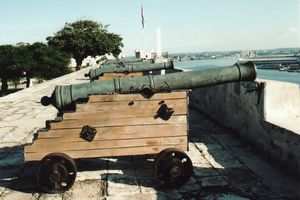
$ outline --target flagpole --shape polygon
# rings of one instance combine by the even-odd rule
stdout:
[[[144,44],[144,28],[142,26],[142,50],[143,52]]]
[[[141,11],[142,25],[142,47],[141,51],[143,51],[144,47],[144,18],[143,5],[141,5]]]

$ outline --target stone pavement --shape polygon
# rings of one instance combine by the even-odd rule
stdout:
[[[56,84],[87,82],[88,80],[81,77],[90,69],[85,69],[5,97],[0,99],[0,199],[19,199],[23,200],[36,199],[42,200],[47,199],[142,199],[231,199],[239,200],[250,199],[300,199],[300,180],[277,169],[271,161],[266,161],[256,152],[255,148],[235,138],[229,130],[224,129],[190,108],[189,128],[190,132],[189,155],[194,165],[194,176],[182,187],[170,190],[158,188],[153,175],[153,158],[148,156],[114,158],[82,159],[76,161],[78,172],[75,184],[70,190],[62,194],[44,194],[39,192],[35,182],[35,174],[38,163],[23,163],[23,145],[32,141],[33,135],[37,129],[44,127],[46,120],[55,118],[56,109],[49,107],[44,107],[40,105],[39,101],[42,96],[51,94]]]

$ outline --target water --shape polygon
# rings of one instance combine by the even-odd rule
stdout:
[[[205,69],[210,68],[226,66],[229,66],[234,64],[237,62],[237,58],[228,58],[224,59],[220,59],[200,60],[191,60],[185,61],[175,62],[175,67],[184,69],[189,70]],[[263,79],[275,80],[279,81],[296,83],[300,84],[300,73],[294,72],[283,72],[275,70],[263,70],[259,69],[258,71],[257,69],[257,77]]]
[[[274,70],[258,70],[258,78],[267,79],[276,80],[285,82],[289,82],[296,83],[300,84],[300,73],[294,72],[282,72]]]

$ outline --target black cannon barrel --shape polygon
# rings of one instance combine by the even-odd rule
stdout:
[[[91,69],[88,74],[85,74],[86,78],[88,76],[92,80],[98,79],[101,75],[102,77],[104,73],[113,73],[111,72],[118,73],[122,73],[127,74],[133,72],[142,72],[159,70],[166,69],[173,69],[174,67],[173,61],[167,61],[169,62],[157,63],[150,64],[148,63],[139,63],[127,65],[127,64],[120,65],[114,66],[108,66],[95,69]]]
[[[43,97],[41,100],[42,104],[46,106],[51,104],[60,110],[66,106],[77,101],[78,100],[84,98],[88,98],[89,95],[115,93],[141,93],[144,97],[149,98],[155,93],[159,92],[175,90],[197,88],[215,85],[232,82],[243,81],[253,81],[256,77],[256,66],[251,62],[241,65],[236,64],[232,66],[217,68],[192,71],[167,74],[165,75],[150,75],[138,77],[119,78],[97,82],[60,86],[57,85],[51,97]]]

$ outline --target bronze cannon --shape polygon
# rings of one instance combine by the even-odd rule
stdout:
[[[173,69],[174,65],[172,61],[168,61],[170,62],[156,63],[151,63],[139,62],[127,64],[122,62],[117,64],[105,65],[106,64],[103,65],[99,68],[90,70],[89,73],[85,74],[86,77],[90,77],[91,81],[97,79],[102,76],[106,73],[121,73],[128,74],[134,72],[144,72],[161,70],[166,69]]]
[[[80,99],[85,99],[89,97],[89,95],[98,94],[127,93],[141,93],[146,98],[150,98],[155,93],[176,90],[197,88],[232,82],[245,81],[253,81],[256,77],[256,66],[251,62],[242,65],[236,64],[232,66],[183,72],[160,75],[151,75],[129,78],[119,78],[97,82],[60,86],[56,86],[55,89],[50,97],[44,96],[41,100],[42,105],[46,106],[51,104],[59,110],[70,104],[75,102]]]

